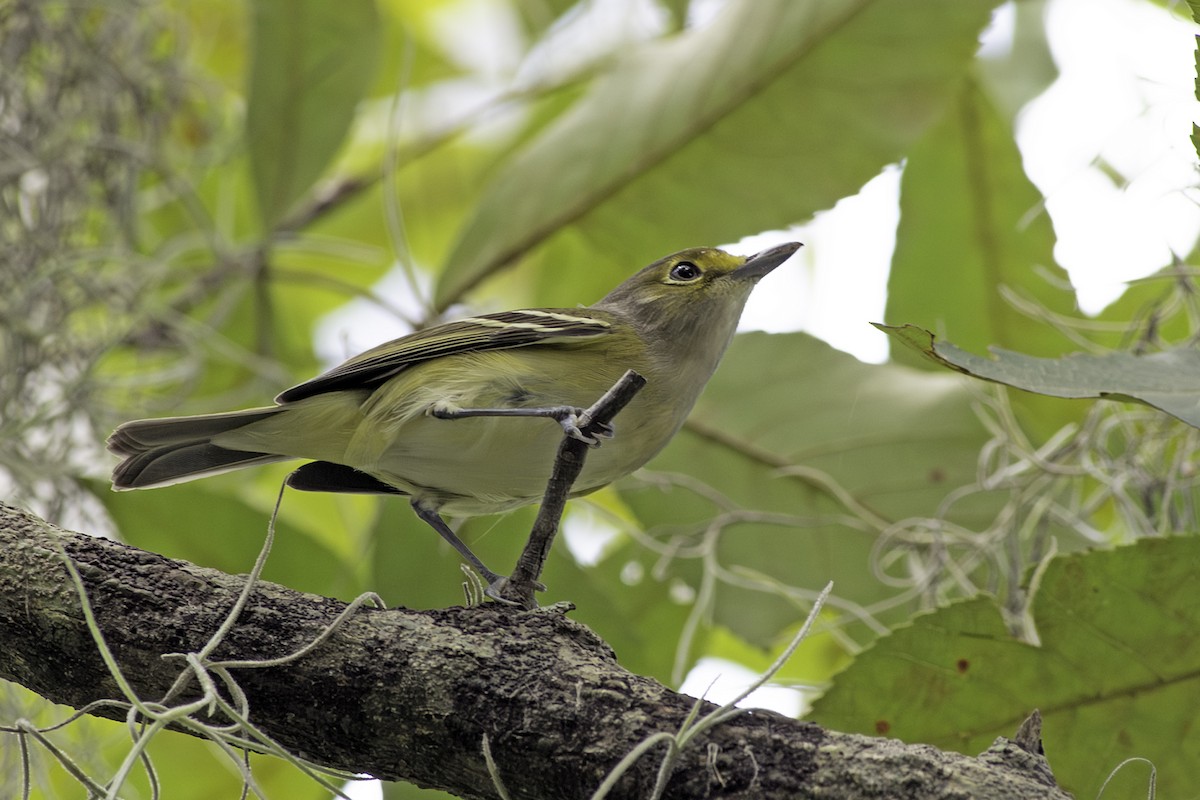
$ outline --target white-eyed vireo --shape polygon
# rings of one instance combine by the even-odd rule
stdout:
[[[801,245],[789,242],[745,259],[710,247],[685,250],[648,265],[591,307],[516,310],[467,318],[424,329],[364,352],[320,376],[280,393],[274,406],[218,414],[131,421],[120,426],[108,440],[109,450],[125,458],[112,473],[116,490],[164,486],[235,469],[289,459],[312,459],[287,479],[296,488],[314,491],[400,494],[408,496],[416,513],[451,543],[491,585],[498,580],[446,525],[439,514],[472,515],[506,511],[541,499],[560,438],[544,419],[551,416],[571,433],[576,410],[591,405],[630,368],[647,378],[647,385],[618,416],[616,436],[590,455],[574,487],[573,496],[589,493],[635,471],[661,450],[680,428],[727,347],[752,288],[760,278],[788,259]]]

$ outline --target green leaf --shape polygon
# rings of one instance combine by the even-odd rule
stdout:
[[[749,642],[766,647],[807,612],[806,603],[768,589],[769,581],[815,594],[832,578],[837,596],[863,607],[888,601],[901,592],[878,581],[870,570],[879,531],[894,521],[933,515],[948,492],[976,481],[978,453],[987,436],[972,410],[970,388],[957,378],[891,365],[866,365],[804,334],[738,336],[680,434],[647,469],[685,475],[727,499],[735,512],[751,511],[722,531],[714,555],[726,570],[753,576],[762,586],[757,590],[721,583],[712,618]],[[656,486],[640,487],[629,481],[621,485],[622,496],[652,537],[662,542],[677,541],[682,549],[700,546],[712,518],[729,511],[702,494],[677,486],[666,493]],[[996,513],[996,498],[983,498],[951,508],[947,518],[968,526],[985,524]],[[690,561],[674,560],[672,571],[698,588],[701,570],[694,555]],[[879,610],[880,619],[898,622],[914,608]],[[829,607],[849,624],[854,618],[836,602]],[[761,515],[784,515],[774,524]],[[870,635],[856,627],[854,635]]]
[[[1061,352],[1064,342],[1050,327],[1036,324],[1004,298],[1007,290],[1031,305],[1070,314],[1076,307],[1066,274],[1053,263],[1054,234],[1048,216],[1039,210],[1043,198],[1023,173],[1021,157],[1008,124],[996,111],[974,80],[966,83],[944,119],[910,153],[901,182],[901,218],[888,286],[886,318],[907,320],[933,330],[946,332],[969,348],[979,349],[993,344],[1045,355]],[[925,367],[929,365],[893,342],[892,355],[898,362]]]
[[[563,542],[558,540],[547,562],[542,580],[548,586],[542,604],[562,600],[572,601],[578,608],[570,614],[573,619],[586,625],[609,644],[619,655],[622,665],[633,672],[670,683],[677,650],[691,606],[671,596],[669,580],[656,580],[645,565],[648,552],[631,542],[617,548],[594,566],[579,567]],[[627,573],[630,564],[639,564],[638,580],[630,580]],[[689,668],[698,654],[694,647],[684,662]]]
[[[1084,398],[1140,402],[1159,409],[1195,427],[1200,427],[1200,351],[1190,347],[1171,349],[1146,355],[1118,352],[1096,355],[1075,353],[1059,358],[1039,358],[995,348],[990,359],[967,352],[950,343],[937,341],[932,333],[914,325],[890,326],[875,323],[876,327],[941,365],[974,377],[1054,397],[1079,399]]]
[[[691,4],[691,0],[660,0],[661,4],[668,13],[670,17],[669,30],[677,32],[683,29],[687,22],[689,8]]]
[[[813,719],[834,729],[895,737],[975,754],[988,747],[997,736],[1012,737],[1023,718],[1036,708],[1042,712],[1045,752],[1060,783],[1079,797],[1094,797],[1107,774],[1125,758],[1140,756],[1155,762],[1162,797],[1191,793],[1200,740],[1200,642],[1200,538],[1145,539],[1132,546],[1055,558],[1044,575],[1031,610],[1042,645],[1027,645],[1009,636],[993,603],[985,597],[966,601],[916,618],[860,655],[814,706]],[[1114,796],[1139,796],[1128,783],[1110,788]],[[1145,793],[1145,771],[1135,777]]]
[[[635,265],[684,246],[735,240],[745,234],[798,222],[855,190],[887,163],[898,160],[938,113],[977,46],[977,37],[995,3],[984,0],[938,0],[917,4],[896,0],[739,0],[707,26],[633,50],[615,62],[568,111],[500,168],[450,257],[437,290],[436,304],[444,309],[469,289],[568,228],[580,227],[592,241],[596,260]]]
[[[223,753],[203,739],[164,729],[150,739],[148,754],[153,763],[158,783],[153,792],[142,767],[133,769],[120,795],[129,798],[169,797],[173,800],[206,800],[240,796],[244,785],[240,774]],[[73,768],[104,784],[134,747],[125,723],[86,715],[52,731],[52,742],[70,756]],[[284,760],[255,753],[249,756],[257,788],[267,797],[284,797],[290,800],[325,800],[330,796],[308,776]],[[30,741],[31,797],[35,800],[84,797],[87,790],[46,749]],[[15,683],[0,682],[0,718],[9,721],[24,717],[40,728],[48,728],[67,720],[76,710],[66,706],[53,704]],[[13,798],[22,797],[20,766],[15,762],[0,775],[0,797]],[[17,753],[18,746],[5,739],[4,756]],[[130,680],[136,683],[139,676],[129,675]]]
[[[550,28],[569,10],[578,4],[578,0],[514,0],[510,4],[521,24],[526,35],[532,38],[540,35]]]
[[[433,789],[426,789],[407,783],[400,782],[382,781],[382,800],[458,800],[455,796],[448,793]]]
[[[466,599],[463,587],[464,577],[460,570],[461,558],[432,528],[418,519],[404,498],[385,498],[370,540],[370,554],[365,560],[371,571],[368,583],[388,604],[417,609],[463,605]],[[522,509],[504,517],[492,516],[475,518],[456,526],[459,537],[492,569],[505,575],[510,572],[528,532],[532,518],[530,509]]]
[[[213,477],[201,483],[191,483],[145,491],[115,493],[100,485],[94,490],[117,525],[123,540],[134,546],[235,574],[249,572],[265,540],[270,511],[257,507],[236,496],[245,477]],[[277,524],[274,546],[263,572],[264,579],[304,591],[353,598],[361,589],[348,582],[353,572],[348,562],[302,528],[281,517]]]
[[[387,0],[378,4],[380,23],[378,63],[374,71],[374,79],[368,91],[369,96],[390,99],[396,92],[429,85],[437,82],[462,76],[465,71],[446,50],[448,44],[442,26],[448,13],[453,14],[456,0]]]
[[[1195,57],[1195,70],[1196,74],[1195,83],[1195,89],[1196,97],[1200,100],[1200,47],[1198,47]],[[1188,6],[1190,10],[1193,21],[1200,23],[1200,2],[1197,0],[1188,0]],[[1200,155],[1200,128],[1193,123],[1191,138],[1194,147],[1198,155]]]
[[[1193,341],[1194,329],[1190,310],[1191,280],[1191,267],[1200,257],[1200,249],[1195,248],[1188,255],[1148,276],[1131,281],[1121,295],[1096,316],[1095,321],[1102,324],[1088,331],[1088,339],[1100,347],[1119,350],[1159,348],[1173,344]]]
[[[827,684],[834,675],[847,667],[852,659],[845,646],[831,630],[818,621],[815,627],[804,639],[802,644],[773,676],[768,684],[810,687]],[[769,670],[798,632],[802,622],[797,622],[794,626],[783,631],[771,648],[754,647],[723,627],[716,626],[707,640],[704,655],[728,660],[761,674]]]
[[[291,369],[294,381],[306,379],[323,369],[314,352],[314,331],[324,316],[366,293],[387,271],[386,250],[361,248],[352,253],[359,258],[353,260],[345,253],[328,254],[316,246],[309,248],[310,238],[302,236],[274,249],[270,273],[269,291],[256,293],[256,313],[270,324],[268,353]],[[261,397],[261,402],[267,402],[272,395]],[[278,385],[277,391],[287,387]]]
[[[998,52],[981,53],[975,62],[981,82],[1001,113],[1011,122],[1028,102],[1039,96],[1057,79],[1059,72],[1050,49],[1046,33],[1045,22],[1049,0],[1023,0],[1010,6],[1014,22],[1010,47]]]
[[[380,30],[379,19],[373,0],[348,0],[334,4],[321,0],[253,0],[252,66],[248,78],[246,136],[259,211],[264,229],[272,229],[314,183],[332,159],[351,124],[357,105],[369,86],[377,58]]]

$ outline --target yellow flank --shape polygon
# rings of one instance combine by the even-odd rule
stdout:
[[[498,351],[443,358],[403,373],[378,391],[364,407],[366,423],[349,447],[346,462],[453,514],[489,513],[523,505],[542,496],[562,433],[557,422],[544,418],[482,417],[446,420],[429,415],[435,406],[448,410],[482,408],[540,408],[563,405],[586,407],[598,398],[591,385],[612,385],[627,368],[596,353],[540,348],[536,351]],[[647,439],[659,416],[671,416],[671,408],[654,409],[639,397],[627,410],[628,427],[617,421],[618,435],[590,452],[575,492],[597,489],[640,466],[664,445],[677,426],[671,423],[655,446]],[[588,379],[567,392],[555,377],[569,370]],[[635,404],[640,405],[642,414],[635,414]]]

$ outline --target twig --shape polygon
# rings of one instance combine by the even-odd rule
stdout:
[[[511,796],[504,785],[499,774],[499,769],[492,754],[490,743],[488,735],[485,732],[482,736],[482,752],[489,775],[491,778],[495,789],[501,800],[511,800]]]
[[[589,444],[572,436],[564,436],[559,448],[540,508],[529,538],[513,572],[502,591],[504,597],[515,602],[526,610],[538,607],[533,594],[539,586],[537,582],[558,529],[568,496],[575,481],[582,472]],[[600,431],[627,405],[646,383],[646,378],[629,369],[609,390],[581,415],[578,426],[584,435],[592,435]]]
[[[381,176],[377,174],[341,177],[317,188],[309,199],[308,203],[276,226],[275,233],[278,237],[294,234],[306,228],[328,213],[340,207],[374,186],[379,180]]]

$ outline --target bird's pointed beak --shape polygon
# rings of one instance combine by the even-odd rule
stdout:
[[[737,277],[758,280],[789,259],[803,244],[796,242],[790,242],[773,247],[753,255],[741,266],[736,269],[733,274]]]

